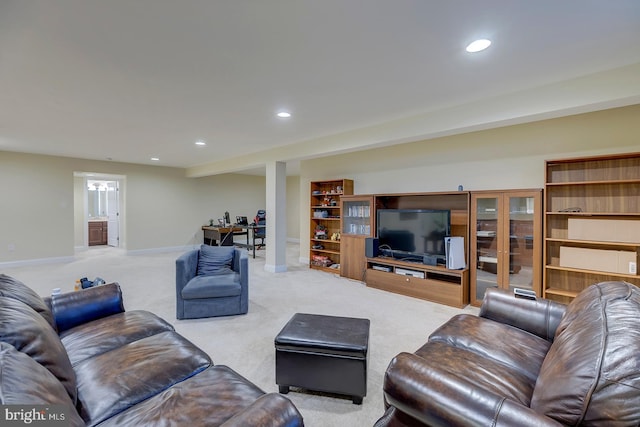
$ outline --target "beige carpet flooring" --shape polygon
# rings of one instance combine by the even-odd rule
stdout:
[[[461,312],[477,314],[477,308],[469,307],[462,310],[366,287],[363,283],[343,278],[335,274],[312,270],[298,262],[300,256],[298,244],[289,244],[287,248],[287,273],[269,273],[264,270],[264,250],[259,251],[255,259],[250,258],[250,301],[248,314],[239,316],[177,321],[175,315],[175,260],[182,252],[141,255],[127,255],[123,250],[106,247],[97,247],[78,253],[72,262],[3,268],[0,272],[17,278],[44,296],[59,286],[63,292],[73,290],[75,279],[102,277],[108,282],[119,282],[123,290],[126,310],[142,309],[154,312],[174,325],[176,330],[207,352],[215,363],[229,366],[268,392],[276,392],[274,338],[291,316],[297,312],[368,318],[371,322],[367,394],[362,405],[354,405],[349,398],[294,389],[287,395],[299,409],[308,427],[333,427],[370,426],[384,413],[382,385],[385,370],[392,357],[402,351],[413,352],[426,341],[429,334],[452,316]]]

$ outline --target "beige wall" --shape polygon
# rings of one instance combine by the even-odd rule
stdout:
[[[157,250],[185,247],[203,242],[201,228],[214,215],[221,216],[227,209],[232,216],[244,214],[251,217],[265,205],[265,178],[230,174],[195,179],[186,177],[183,169],[128,164],[6,152],[0,152],[0,198],[2,202],[0,228],[0,264],[31,260],[69,258],[74,255],[74,246],[83,246],[83,221],[76,221],[77,215],[83,215],[85,205],[78,198],[82,193],[82,179],[74,178],[74,172],[80,171],[125,176],[124,205],[120,209],[122,216],[122,246],[130,252]]]
[[[256,211],[265,206],[265,177],[228,174],[198,178],[186,178],[184,169],[4,152],[0,152],[0,213],[0,263],[49,258],[71,257],[78,242],[78,231],[85,225],[74,222],[80,208],[76,196],[80,189],[72,174],[76,171],[93,172],[125,176],[123,219],[126,236],[124,247],[131,252],[184,247],[202,242],[201,226],[229,211],[232,218],[238,215],[254,216]],[[311,160],[302,161],[300,177],[287,177],[287,235],[289,240],[300,239],[301,260],[305,262],[308,252],[309,182],[314,179],[354,178],[356,194],[377,193],[455,191],[460,184],[467,190],[522,188],[542,188],[544,184],[544,159],[622,152],[640,152],[640,105],[423,141]]]
[[[355,194],[448,191],[456,191],[460,184],[466,190],[544,188],[544,160],[549,159],[622,152],[640,152],[640,105],[626,107],[482,131],[317,159],[302,161],[300,196],[303,201],[309,201],[309,182],[315,180],[345,178],[354,179]],[[300,236],[309,236],[308,205],[303,202],[300,207]],[[301,239],[301,261],[308,261],[309,239]]]

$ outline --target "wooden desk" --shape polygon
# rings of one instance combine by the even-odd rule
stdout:
[[[265,225],[234,225],[235,228],[239,228],[243,230],[243,233],[236,233],[240,235],[245,234],[247,235],[246,244],[238,243],[234,243],[236,246],[243,247],[253,251],[253,258],[255,258],[256,247],[260,248],[266,246],[264,243],[264,238],[255,236],[256,230],[267,228]],[[261,240],[261,244],[256,244],[256,238]],[[251,236],[251,244],[250,241],[250,234]]]
[[[241,227],[231,226],[227,227],[213,226],[201,226],[204,233],[204,244],[223,246],[230,246],[234,245],[233,236],[236,235],[242,235],[247,234],[247,242],[248,240],[248,232]]]
[[[255,236],[256,230],[267,228],[263,225],[235,225],[226,227],[216,226],[201,226],[204,233],[204,244],[223,246],[232,246],[232,245],[245,248],[253,251],[253,258],[255,258],[256,247],[260,248],[265,246],[263,238]],[[238,235],[246,235],[246,243],[242,243],[234,242],[233,236],[237,236]],[[260,239],[261,243],[256,245],[256,239]]]

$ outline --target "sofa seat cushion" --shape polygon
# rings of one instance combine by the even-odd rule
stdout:
[[[130,425],[146,425],[150,426],[167,425],[184,426],[193,425],[193,421],[197,419],[197,425],[206,426],[219,426],[231,417],[247,408],[257,399],[265,393],[259,388],[226,366],[219,365],[210,367],[197,375],[183,381],[139,404],[107,420],[100,427]]]
[[[228,269],[209,276],[197,276],[190,280],[181,291],[182,299],[196,299],[215,298],[237,296],[241,295],[240,275]]]
[[[78,399],[81,406],[81,415],[89,425],[94,425],[137,404],[194,375],[211,365],[211,360],[206,354],[180,335],[172,331],[167,331],[150,336],[82,361],[75,365],[78,384]],[[213,392],[209,397],[213,399]]]
[[[75,374],[65,349],[55,330],[43,317],[26,304],[19,300],[2,296],[0,300],[0,340],[12,345],[15,349],[26,354],[53,374],[64,386],[71,400],[75,403],[77,398]]]
[[[161,332],[175,330],[171,325],[154,314],[146,311],[139,310],[119,313],[105,318],[77,326],[60,334],[61,339],[73,366],[86,359],[138,340]]]
[[[0,296],[3,296],[16,299],[26,304],[39,314],[55,329],[56,327],[52,312],[41,297],[33,290],[25,285],[20,281],[4,274],[0,274]]]
[[[540,371],[542,364],[551,344],[550,342],[526,331],[498,322],[484,318],[466,314],[455,316],[431,334],[428,341],[436,341],[445,343],[452,346],[467,350],[494,361],[508,366],[510,370],[516,371],[526,376],[530,382],[535,383]]]
[[[473,384],[479,388],[487,390],[525,405],[529,406],[535,383],[527,374],[518,369],[470,349],[453,346],[443,342],[429,341],[414,354],[430,362],[437,361],[437,368],[443,378],[449,376],[460,378],[465,382]]]
[[[215,274],[220,270],[226,270],[232,268],[234,250],[234,246],[217,246],[201,245],[199,253],[197,268],[197,275],[208,275]]]
[[[16,350],[12,345],[0,341],[0,405],[65,405],[64,416],[69,426],[85,426],[84,422],[78,414],[62,383],[50,372],[45,368],[25,354]]]
[[[612,426],[640,426],[640,289],[626,282],[604,282],[589,287],[580,293],[568,306],[565,314],[557,330],[555,339],[543,364],[534,392],[531,408],[567,425]]]

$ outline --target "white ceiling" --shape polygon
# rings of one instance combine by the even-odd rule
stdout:
[[[365,129],[374,130],[387,123],[454,112],[467,105],[476,112],[491,101],[580,78],[640,64],[640,1],[634,0],[212,0],[0,0],[0,150],[190,168],[234,160],[236,169],[256,167],[255,161],[279,147],[284,161],[338,151],[339,147],[321,143],[329,137]],[[636,79],[629,94],[601,86],[598,102],[575,91],[570,105],[588,110],[640,102]],[[484,52],[471,55],[463,51],[467,43],[481,37],[493,39],[493,45]],[[429,136],[429,132],[422,129],[374,141],[377,145],[409,140],[414,135]],[[530,118],[571,113],[569,108],[550,108],[525,114]],[[318,140],[312,154],[282,147],[307,146]],[[279,109],[291,110],[293,117],[285,120],[274,117]],[[207,141],[207,147],[195,147],[198,138]],[[367,147],[366,140],[350,149]],[[500,123],[499,117],[484,122]]]

